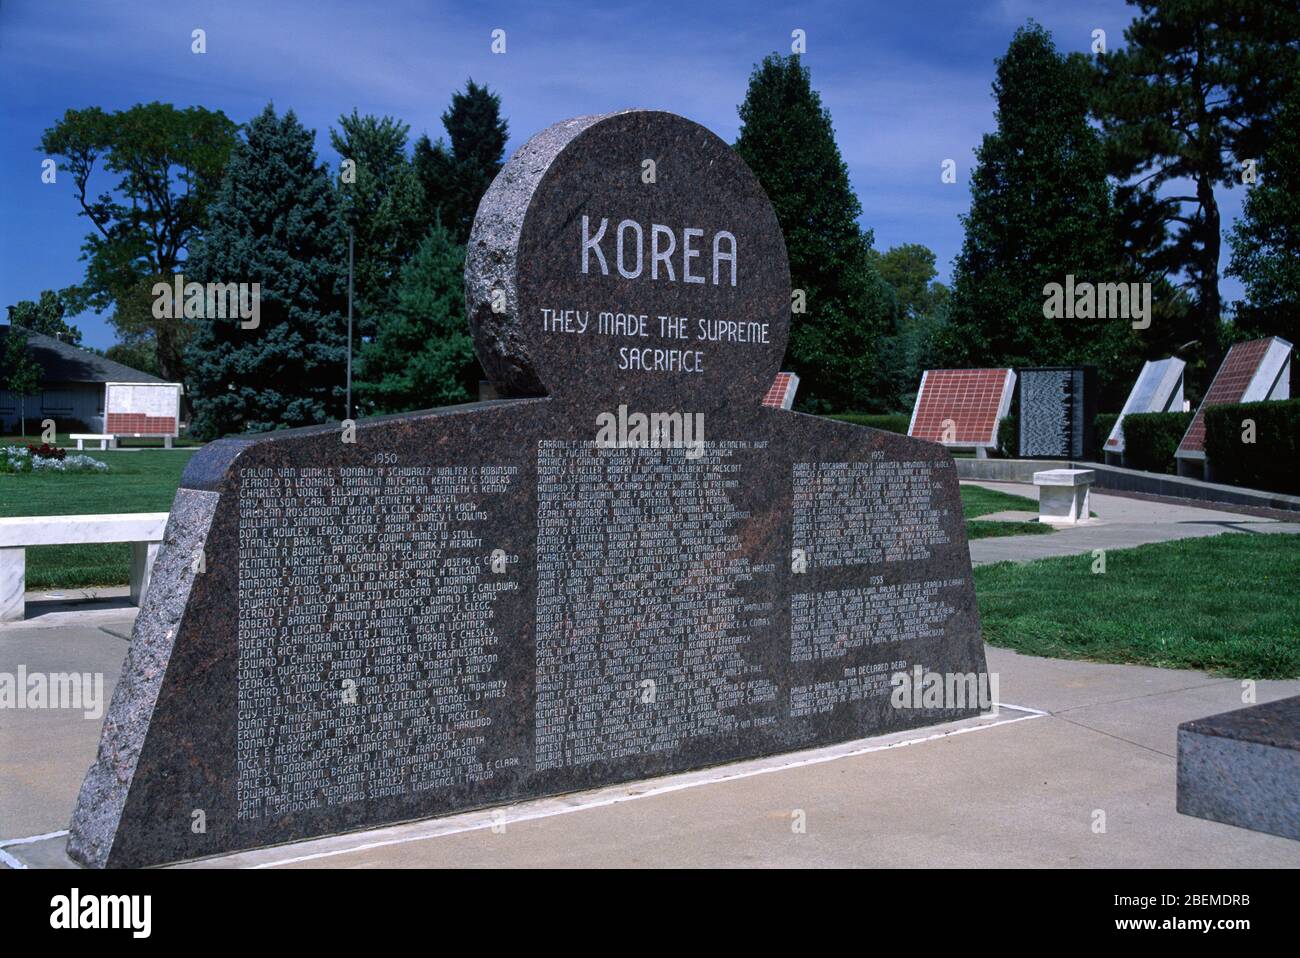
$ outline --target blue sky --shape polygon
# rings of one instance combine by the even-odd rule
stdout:
[[[440,113],[469,76],[499,92],[510,127],[509,153],[546,125],[569,116],[634,106],[664,109],[686,115],[733,142],[750,70],[768,52],[789,52],[791,30],[804,29],[813,81],[832,114],[838,141],[878,248],[917,241],[935,250],[944,280],[960,247],[973,149],[992,126],[993,65],[1017,27],[1032,17],[1051,30],[1061,51],[1087,50],[1096,27],[1116,46],[1133,14],[1123,0],[968,0],[811,3],[582,3],[298,2],[231,0],[212,2],[48,2],[0,0],[0,307],[81,280],[80,244],[91,226],[79,212],[69,177],[49,186],[40,182],[39,135],[70,107],[122,108],[153,100],[219,109],[243,123],[271,100],[316,130],[321,157],[336,165],[327,129],[351,109],[400,117],[417,134],[442,135]],[[78,317],[87,344],[105,348],[116,339],[105,314]],[[1226,228],[1241,209],[1239,188],[1219,195]],[[958,161],[958,184],[941,184],[940,163],[947,157]],[[206,30],[207,54],[191,53],[191,30]],[[506,54],[491,53],[491,31],[506,30]],[[1221,284],[1226,298],[1241,296],[1236,280]]]

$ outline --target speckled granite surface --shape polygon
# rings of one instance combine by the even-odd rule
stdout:
[[[466,265],[467,304],[480,358],[507,395],[538,395],[360,421],[352,444],[332,425],[213,442],[191,459],[132,643],[131,655],[71,826],[70,852],[87,866],[139,866],[300,839],[835,742],[974,714],[974,703],[895,709],[879,684],[898,668],[976,675],[985,669],[955,466],[942,446],[759,405],[785,351],[790,293],[783,239],[766,196],[733,151],[703,127],[666,113],[629,112],[567,121],[531,139],[505,168],[480,207]],[[399,573],[374,567],[374,556],[421,555],[418,534],[435,504],[364,500],[338,528],[374,523],[376,547],[341,557],[331,589],[352,600],[363,580],[404,599],[435,583],[405,625],[384,624],[384,602],[324,613],[317,628],[287,625],[311,597],[289,590],[269,612],[240,596],[263,578],[292,583],[299,564],[289,558],[257,573],[242,521],[259,483],[287,473],[348,487],[349,477],[434,469],[511,475],[512,480],[455,507],[467,535],[459,550],[429,551],[426,565],[440,570],[448,555],[476,554],[469,590],[493,581],[481,565],[499,553],[516,588],[462,602],[452,583],[407,560]],[[589,448],[601,414],[620,408],[701,418],[716,475],[699,487],[684,449],[611,455],[608,475],[589,462],[558,480],[553,451]],[[796,500],[822,496],[865,536],[889,543],[875,559],[846,560],[796,524]],[[629,349],[696,354],[686,369],[621,369]],[[308,553],[320,535],[298,518],[282,531]],[[673,539],[679,526],[706,528],[714,553]],[[618,607],[617,636],[579,626]],[[449,607],[459,616],[444,632],[417,625]],[[874,471],[898,467],[898,484],[865,485]],[[641,542],[658,549],[654,566],[637,566]],[[271,645],[249,642],[271,620]],[[807,609],[819,596],[829,603],[818,620]],[[601,333],[600,312],[625,318]],[[194,574],[191,559],[201,545],[206,571]],[[584,688],[569,706],[556,687]],[[279,700],[266,697],[266,676],[279,682]],[[836,547],[850,554],[862,544],[849,536]],[[321,783],[303,792],[303,767]],[[660,317],[684,319],[666,336]],[[316,709],[290,729],[289,718]]]
[[[1181,724],[1178,733],[1178,763],[1177,808],[1180,813],[1300,840],[1300,696],[1240,709]]]

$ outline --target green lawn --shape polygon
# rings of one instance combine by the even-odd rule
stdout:
[[[1225,534],[1107,552],[1105,573],[1092,573],[1092,555],[1046,559],[1024,564],[1003,563],[975,568],[974,579],[985,638],[989,643],[1034,655],[1198,670],[1240,678],[1300,678],[1300,536],[1276,534]]]
[[[16,434],[0,436],[0,446],[13,445],[22,447],[41,444],[40,433],[36,431],[30,433],[25,437]],[[158,438],[124,438],[119,441],[119,446],[125,448],[163,448],[163,440]],[[52,444],[66,448],[72,454],[76,453],[76,442],[70,438],[70,433],[58,432]],[[173,438],[173,445],[181,447],[198,447],[205,444],[200,440],[182,437]],[[95,441],[85,441],[86,451],[98,451],[99,442]]]
[[[964,516],[967,521],[967,536],[969,540],[1017,535],[1045,534],[1054,531],[1052,526],[1034,521],[972,521],[978,517],[992,513],[1011,510],[1037,512],[1038,505],[1035,499],[964,484],[961,489]]]
[[[1039,504],[1034,498],[1016,495],[972,485],[961,485],[961,494],[964,516],[968,520],[995,512],[1016,510],[1037,513]]]
[[[109,473],[31,473],[18,475],[0,474],[0,516],[52,515],[168,511],[191,451],[177,451],[101,452],[97,450],[84,453],[109,464]],[[32,589],[52,589],[127,583],[129,576],[129,544],[113,544],[40,547],[27,550],[27,588]]]
[[[995,537],[1047,534],[1055,531],[1054,526],[1033,521],[996,521],[974,520],[967,522],[967,539],[972,540]]]

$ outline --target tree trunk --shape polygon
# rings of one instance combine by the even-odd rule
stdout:
[[[1220,215],[1214,193],[1213,185],[1208,176],[1203,175],[1197,179],[1197,194],[1203,214],[1203,245],[1201,253],[1198,279],[1199,309],[1202,319],[1202,333],[1208,355],[1218,354],[1220,339],[1221,313],[1221,300],[1218,283],[1221,248]]]
[[[1197,297],[1196,311],[1199,315],[1201,351],[1205,357],[1205,380],[1202,388],[1208,391],[1216,370],[1223,357],[1221,345],[1222,337],[1220,313],[1223,305],[1218,290],[1218,263],[1222,240],[1219,230],[1218,204],[1214,198],[1214,186],[1207,174],[1196,178],[1196,198],[1200,200],[1203,234],[1196,279]]]
[[[1201,254],[1194,258],[1198,298],[1197,309],[1203,353],[1207,361],[1203,386],[1207,391],[1219,360],[1221,302],[1218,287],[1218,269],[1221,246],[1220,217],[1214,193],[1214,182],[1208,163],[1203,163],[1196,178],[1197,198],[1201,213]],[[1208,58],[1204,29],[1200,25],[1196,29],[1196,55],[1190,79],[1196,92],[1195,114],[1197,135],[1194,144],[1194,156],[1203,157],[1211,152],[1217,157],[1217,138],[1210,121],[1208,99],[1210,94],[1207,84],[1203,82],[1202,65]]]

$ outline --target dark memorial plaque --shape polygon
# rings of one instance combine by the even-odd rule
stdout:
[[[1019,456],[1024,458],[1091,459],[1095,452],[1096,367],[1017,368],[1019,391]]]
[[[940,445],[761,405],[785,351],[791,294],[783,237],[766,195],[733,150],[706,129],[671,114],[636,111],[564,121],[533,138],[506,165],[481,203],[468,250],[465,285],[476,350],[501,395],[515,398],[360,421],[353,442],[335,425],[217,441],[196,454],[186,471],[116,693],[70,829],[69,854],[89,866],[131,866],[185,859],[586,788],[976,715],[976,698],[891,703],[891,676],[915,671],[987,679],[954,462]]]

